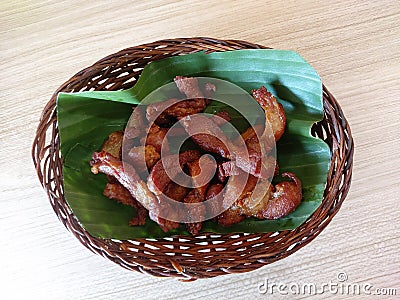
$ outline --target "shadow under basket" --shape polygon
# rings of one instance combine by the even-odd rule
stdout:
[[[54,94],[43,110],[32,149],[33,159],[39,179],[49,198],[52,206],[59,219],[75,236],[80,242],[93,252],[101,255],[125,268],[160,277],[173,277],[188,281],[200,278],[208,278],[226,274],[248,272],[289,256],[313,240],[329,223],[338,211],[348,192],[351,182],[353,158],[353,143],[350,128],[338,103],[323,85],[324,119],[312,126],[312,134],[321,138],[329,145],[331,152],[331,159],[327,182],[322,203],[307,221],[296,229],[278,232],[249,234],[245,233],[225,234],[202,234],[198,236],[177,236],[166,238],[125,240],[103,239],[91,236],[80,224],[72,212],[65,199],[63,189],[62,161],[56,111],[56,100],[58,92],[76,92],[90,90],[113,90],[128,89],[134,85],[142,70],[149,62],[180,54],[186,54],[205,50],[209,52],[245,49],[258,49],[267,47],[243,41],[206,38],[184,38],[163,40],[126,49],[106,57],[78,73],[61,86]]]

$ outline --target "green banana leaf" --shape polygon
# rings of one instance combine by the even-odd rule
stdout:
[[[144,69],[136,85],[132,89],[121,91],[101,91],[74,93],[60,93],[57,100],[58,123],[63,161],[63,177],[65,197],[74,214],[85,229],[94,236],[104,238],[124,239],[143,238],[157,238],[175,235],[187,235],[184,224],[176,230],[164,233],[157,224],[149,219],[144,226],[130,227],[128,222],[136,212],[134,208],[120,204],[103,196],[102,192],[107,181],[103,174],[93,175],[90,170],[89,162],[94,151],[98,151],[110,132],[124,129],[132,111],[132,104],[137,104],[154,90],[173,80],[176,75],[211,77],[227,80],[249,92],[263,85],[276,96],[279,102],[283,104],[287,117],[287,127],[284,135],[277,144],[277,158],[281,172],[292,171],[301,179],[303,186],[303,201],[293,213],[277,220],[261,220],[250,218],[230,227],[223,227],[211,221],[203,222],[203,232],[227,233],[236,232],[272,232],[296,228],[309,218],[322,201],[330,160],[330,151],[328,145],[321,140],[312,136],[310,132],[312,124],[322,119],[323,113],[321,80],[317,73],[297,52],[281,50],[238,50],[236,51],[207,53],[202,52],[172,57],[150,63]],[[218,111],[221,107],[213,103],[206,109],[210,112]]]

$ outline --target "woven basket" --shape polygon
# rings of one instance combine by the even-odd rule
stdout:
[[[118,90],[132,87],[146,64],[152,61],[175,55],[191,53],[203,50],[210,52],[243,49],[266,48],[260,45],[234,40],[220,40],[208,38],[187,38],[164,40],[129,48],[108,56],[79,72],[60,87],[54,94],[43,110],[32,149],[33,159],[40,182],[47,193],[51,204],[59,219],[75,236],[80,242],[92,251],[105,257],[125,268],[156,276],[167,277],[174,277],[184,280],[213,277],[226,274],[248,272],[289,256],[313,240],[329,223],[339,209],[349,190],[352,172],[353,142],[349,126],[338,103],[324,86],[323,91],[324,119],[312,126],[312,134],[325,140],[331,149],[332,157],[323,202],[308,220],[298,228],[279,232],[252,234],[243,233],[237,234],[202,234],[198,236],[180,236],[158,239],[116,240],[96,238],[87,233],[73,214],[64,197],[62,173],[62,161],[56,113],[56,97],[59,92],[73,92],[93,90]]]

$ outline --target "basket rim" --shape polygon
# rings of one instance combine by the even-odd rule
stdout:
[[[332,187],[327,184],[322,202],[318,209],[301,225],[295,229],[282,231],[278,233],[256,233],[248,234],[232,233],[226,234],[202,233],[198,236],[175,236],[168,238],[123,240],[105,239],[94,237],[84,230],[70,209],[63,195],[57,195],[53,188],[62,186],[62,171],[56,161],[59,150],[59,141],[58,137],[48,146],[44,137],[49,130],[53,137],[58,134],[55,100],[59,91],[69,91],[75,83],[85,76],[90,76],[99,72],[112,61],[117,61],[132,53],[142,54],[167,48],[178,51],[190,51],[188,53],[206,50],[210,52],[217,51],[226,51],[238,49],[272,49],[260,45],[238,40],[222,40],[204,37],[188,38],[167,39],[124,49],[99,60],[92,65],[78,72],[58,88],[44,108],[40,119],[32,149],[32,157],[40,182],[47,193],[52,207],[62,223],[88,248],[93,252],[100,254],[126,268],[157,276],[177,277],[186,280],[247,271],[252,270],[290,255],[313,240],[330,222],[339,209],[348,192],[351,182],[354,146],[349,125],[339,105],[336,100],[323,83],[323,98],[325,115],[334,115],[338,124],[323,124],[319,127],[313,129],[315,133],[323,135],[323,130],[333,131],[334,135],[326,137],[327,141],[332,143],[330,169],[328,176],[332,181]],[[196,245],[199,241],[216,239],[233,240],[243,242],[261,235],[274,240],[291,241],[290,234],[296,231],[299,239],[292,248],[286,252],[259,258],[257,267],[247,267],[226,263],[226,267],[220,266],[207,274],[200,272],[194,267],[188,268],[173,256],[165,257],[167,264],[147,264],[149,257],[130,260],[117,254],[128,252],[131,247],[141,248],[136,244],[158,248],[171,238],[174,248],[184,244]],[[314,233],[308,224],[314,215],[318,216],[323,213],[327,215]],[[333,195],[333,204],[329,207],[324,206],[325,196],[329,193]],[[339,151],[343,158],[338,160],[336,155]],[[188,242],[183,243],[180,238]],[[227,243],[232,246],[231,242]]]

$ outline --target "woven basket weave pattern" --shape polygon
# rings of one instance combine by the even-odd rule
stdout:
[[[129,88],[134,85],[145,65],[152,61],[175,55],[191,53],[204,50],[210,52],[243,49],[266,48],[262,46],[242,41],[220,40],[205,38],[163,40],[130,48],[108,56],[78,73],[60,87],[54,94],[43,110],[32,149],[32,155],[39,179],[49,197],[52,206],[59,219],[75,236],[84,245],[92,251],[105,257],[125,268],[156,276],[175,277],[184,280],[213,277],[226,274],[247,272],[287,257],[313,240],[327,225],[339,209],[350,187],[352,170],[353,142],[349,126],[338,103],[324,85],[323,90],[324,119],[312,126],[312,134],[326,140],[331,150],[332,156],[323,202],[313,215],[303,224],[294,230],[271,233],[249,234],[203,234],[195,237],[186,236],[158,239],[116,240],[106,240],[94,237],[84,230],[73,214],[64,197],[62,177],[62,163],[56,113],[56,97],[59,92],[73,92],[93,90],[116,90]]]

